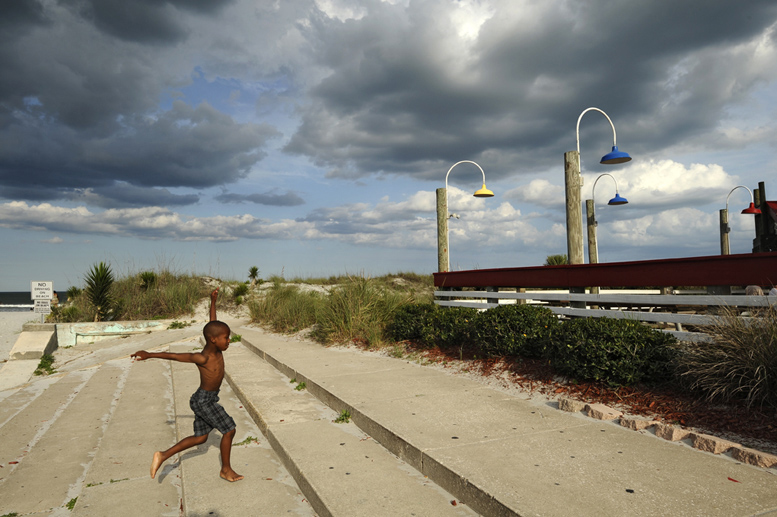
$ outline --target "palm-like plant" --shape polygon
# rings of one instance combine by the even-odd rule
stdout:
[[[257,266],[253,266],[248,269],[250,270],[249,271],[248,275],[251,282],[251,287],[254,287],[256,285],[259,275],[259,270]]]
[[[95,321],[102,321],[111,314],[114,302],[110,292],[114,281],[114,277],[109,265],[102,262],[95,264],[85,277],[85,281],[86,287],[84,291],[90,303],[95,309]]]
[[[553,265],[564,265],[568,264],[568,258],[566,254],[557,254],[553,255],[546,256],[545,266]]]

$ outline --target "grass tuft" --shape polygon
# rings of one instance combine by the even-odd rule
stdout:
[[[700,391],[707,399],[725,402],[740,400],[745,401],[748,407],[757,406],[777,407],[777,311],[771,308],[753,311],[752,317],[747,319],[740,317],[736,309],[724,308],[719,314],[712,325],[703,329],[715,339],[710,343],[696,342],[683,344],[678,360],[678,371],[680,378],[686,381],[692,390]]]

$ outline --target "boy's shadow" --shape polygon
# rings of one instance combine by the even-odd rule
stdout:
[[[168,475],[181,466],[182,462],[207,453],[209,448],[212,446],[219,449],[221,440],[221,435],[218,431],[214,430],[209,433],[207,441],[200,445],[193,447],[182,453],[178,453],[179,460],[173,463],[167,463],[161,468],[157,477],[158,483],[162,483]]]

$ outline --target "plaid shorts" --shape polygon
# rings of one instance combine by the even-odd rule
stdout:
[[[198,388],[190,399],[190,407],[195,415],[194,425],[194,436],[201,436],[209,434],[212,429],[217,428],[223,435],[236,428],[234,420],[230,417],[222,406],[218,404],[219,399],[218,395],[219,391],[208,391]]]

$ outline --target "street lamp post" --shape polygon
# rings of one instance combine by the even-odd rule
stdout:
[[[611,119],[603,110],[593,107],[589,107],[581,113],[577,121],[576,130],[576,139],[577,147],[576,151],[565,152],[565,188],[566,210],[567,240],[568,258],[569,264],[584,264],[581,195],[582,180],[581,173],[579,130],[581,118],[589,111],[597,111],[604,115],[610,123],[613,133],[613,144],[611,152],[602,157],[600,164],[617,164],[630,161],[631,157],[626,153],[618,150],[616,132]],[[585,308],[585,302],[573,302],[569,305],[578,308]],[[585,288],[570,288],[570,293],[585,293]]]
[[[729,239],[730,227],[728,223],[728,210],[729,198],[734,191],[740,188],[744,188],[750,193],[751,201],[749,207],[742,210],[741,214],[749,214],[753,215],[762,213],[760,209],[756,208],[755,209],[753,192],[748,187],[740,185],[733,188],[728,194],[726,200],[726,208],[719,211],[720,231],[721,255],[730,255],[730,244]]]
[[[597,111],[604,115],[611,125],[613,136],[613,144],[611,152],[602,157],[600,164],[616,164],[628,162],[632,159],[627,153],[618,150],[616,133],[613,122],[606,113],[599,108],[591,107],[583,111],[578,118],[576,128],[576,136],[577,150],[565,153],[565,190],[568,256],[570,264],[579,264],[584,263],[583,250],[583,240],[582,217],[580,189],[582,185],[581,173],[579,128],[582,117],[589,111]]]
[[[458,165],[464,163],[474,164],[481,171],[483,182],[482,187],[473,194],[476,197],[494,197],[493,192],[486,188],[484,171],[475,161],[464,160],[458,162],[451,166],[446,175],[445,180],[445,188],[436,188],[437,212],[438,257],[438,272],[446,272],[450,270],[449,249],[448,221],[449,217],[448,212],[448,177],[453,169]]]
[[[598,255],[597,228],[598,224],[595,215],[595,187],[601,177],[605,176],[609,176],[615,183],[616,192],[614,197],[608,201],[608,205],[613,206],[623,205],[628,203],[627,199],[619,195],[617,182],[613,176],[607,172],[597,177],[592,188],[592,199],[586,200],[587,229],[588,239],[589,263],[592,264],[598,263]]]

